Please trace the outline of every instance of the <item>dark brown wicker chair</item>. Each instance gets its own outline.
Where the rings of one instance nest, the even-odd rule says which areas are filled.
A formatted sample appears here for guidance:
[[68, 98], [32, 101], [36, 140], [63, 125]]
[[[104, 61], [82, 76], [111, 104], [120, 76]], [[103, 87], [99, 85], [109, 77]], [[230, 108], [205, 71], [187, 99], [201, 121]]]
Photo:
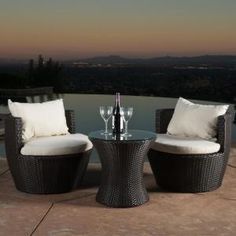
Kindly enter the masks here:
[[[210, 154], [206, 154], [182, 155], [162, 152], [151, 149], [148, 154], [149, 161], [157, 183], [157, 185], [166, 190], [177, 192], [205, 192], [214, 190], [221, 186], [223, 178], [226, 168], [229, 155], [231, 140], [231, 112], [227, 112], [225, 115], [218, 118], [217, 131], [217, 141], [221, 146], [219, 152]], [[156, 110], [156, 133], [167, 133], [167, 128], [173, 114], [174, 109]]]
[[[48, 156], [25, 156], [20, 153], [20, 151], [23, 145], [22, 138], [22, 120], [19, 118], [15, 118], [10, 115], [5, 121], [5, 140], [6, 154], [9, 168], [14, 180], [16, 188], [21, 191], [29, 193], [42, 194], [59, 193], [68, 192], [77, 188], [80, 184], [85, 173], [89, 160], [91, 149], [82, 153], [66, 155]], [[74, 112], [68, 110], [66, 113], [66, 118], [70, 133], [75, 133], [75, 127]]]

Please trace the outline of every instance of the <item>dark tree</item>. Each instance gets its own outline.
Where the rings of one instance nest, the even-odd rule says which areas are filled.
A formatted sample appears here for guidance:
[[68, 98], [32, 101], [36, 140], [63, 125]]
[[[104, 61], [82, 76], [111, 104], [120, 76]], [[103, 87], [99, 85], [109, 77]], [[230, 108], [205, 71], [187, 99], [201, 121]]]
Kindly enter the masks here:
[[28, 75], [31, 86], [53, 86], [56, 90], [59, 86], [60, 88], [61, 80], [62, 64], [56, 61], [53, 61], [51, 57], [47, 60], [44, 59], [42, 55], [39, 55], [38, 59], [37, 64], [35, 64], [33, 59], [30, 60], [29, 63]]

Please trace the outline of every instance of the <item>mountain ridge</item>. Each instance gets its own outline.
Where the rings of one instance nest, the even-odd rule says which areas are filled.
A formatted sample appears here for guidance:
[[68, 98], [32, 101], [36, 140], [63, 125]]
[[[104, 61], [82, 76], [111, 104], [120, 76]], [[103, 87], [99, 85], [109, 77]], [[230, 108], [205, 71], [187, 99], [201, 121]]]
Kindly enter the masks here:
[[[210, 55], [188, 56], [163, 56], [159, 57], [141, 58], [123, 57], [119, 55], [97, 56], [93, 57], [73, 59], [59, 60], [62, 63], [69, 64], [77, 62], [79, 63], [98, 64], [125, 64], [136, 65], [134, 64], [141, 65], [160, 65], [167, 64], [165, 65], [182, 64], [225, 64], [236, 65], [236, 55], [229, 55]], [[26, 64], [29, 60], [23, 59], [0, 58], [0, 64]]]
[[166, 64], [175, 63], [185, 63], [189, 62], [200, 63], [231, 63], [236, 64], [236, 56], [232, 55], [206, 55], [190, 57], [185, 56], [183, 57], [178, 57], [166, 56], [162, 57], [140, 58], [132, 58], [122, 57], [118, 55], [111, 55], [109, 56], [102, 56], [87, 58], [75, 60], [72, 61], [75, 61], [88, 63], [97, 64], [117, 64], [121, 63], [126, 64], [159, 64], [168, 63]]

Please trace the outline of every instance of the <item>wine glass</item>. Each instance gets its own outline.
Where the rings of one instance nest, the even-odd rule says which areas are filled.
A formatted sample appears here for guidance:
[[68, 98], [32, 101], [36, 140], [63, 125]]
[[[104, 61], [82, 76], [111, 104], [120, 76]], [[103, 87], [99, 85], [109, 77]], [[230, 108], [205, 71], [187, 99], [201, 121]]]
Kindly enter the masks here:
[[100, 114], [105, 123], [105, 131], [102, 133], [100, 133], [105, 135], [109, 134], [108, 129], [108, 122], [110, 118], [112, 115], [113, 107], [111, 106], [100, 106]]
[[125, 131], [124, 136], [130, 136], [132, 135], [128, 133], [128, 122], [131, 118], [133, 114], [133, 107], [126, 107], [128, 108], [122, 107], [121, 110], [122, 108], [123, 121], [124, 119], [125, 127]]

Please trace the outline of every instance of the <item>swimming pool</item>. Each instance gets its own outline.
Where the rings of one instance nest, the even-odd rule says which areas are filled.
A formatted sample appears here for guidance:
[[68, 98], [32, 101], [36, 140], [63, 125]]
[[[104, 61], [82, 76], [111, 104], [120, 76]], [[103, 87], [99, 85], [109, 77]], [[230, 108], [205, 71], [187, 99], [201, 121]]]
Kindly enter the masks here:
[[[63, 98], [65, 107], [67, 109], [71, 109], [75, 111], [76, 121], [76, 127], [77, 131], [82, 133], [87, 134], [92, 131], [100, 129], [104, 129], [104, 122], [100, 116], [99, 111], [99, 106], [104, 105], [112, 105], [113, 107], [115, 97], [111, 95], [100, 95], [78, 94], [61, 94], [54, 97], [55, 98]], [[173, 108], [175, 105], [177, 100], [176, 98], [154, 97], [132, 96], [121, 96], [121, 100], [122, 106], [132, 106], [134, 109], [134, 113], [129, 123], [129, 129], [137, 129], [153, 131], [155, 130], [155, 110], [162, 108]], [[34, 101], [35, 102], [43, 101], [49, 98], [41, 96], [40, 97], [34, 96], [36, 97], [27, 97], [27, 101], [30, 102]], [[0, 156], [5, 156], [4, 146], [1, 141], [0, 148]], [[7, 113], [8, 111], [7, 106], [0, 106], [0, 113]], [[234, 124], [232, 135], [233, 140], [236, 140], [236, 127]], [[97, 155], [94, 151], [91, 158], [92, 161], [97, 161]], [[206, 104], [219, 104], [215, 102], [201, 101], [199, 103]], [[110, 128], [112, 124], [109, 122]]]

